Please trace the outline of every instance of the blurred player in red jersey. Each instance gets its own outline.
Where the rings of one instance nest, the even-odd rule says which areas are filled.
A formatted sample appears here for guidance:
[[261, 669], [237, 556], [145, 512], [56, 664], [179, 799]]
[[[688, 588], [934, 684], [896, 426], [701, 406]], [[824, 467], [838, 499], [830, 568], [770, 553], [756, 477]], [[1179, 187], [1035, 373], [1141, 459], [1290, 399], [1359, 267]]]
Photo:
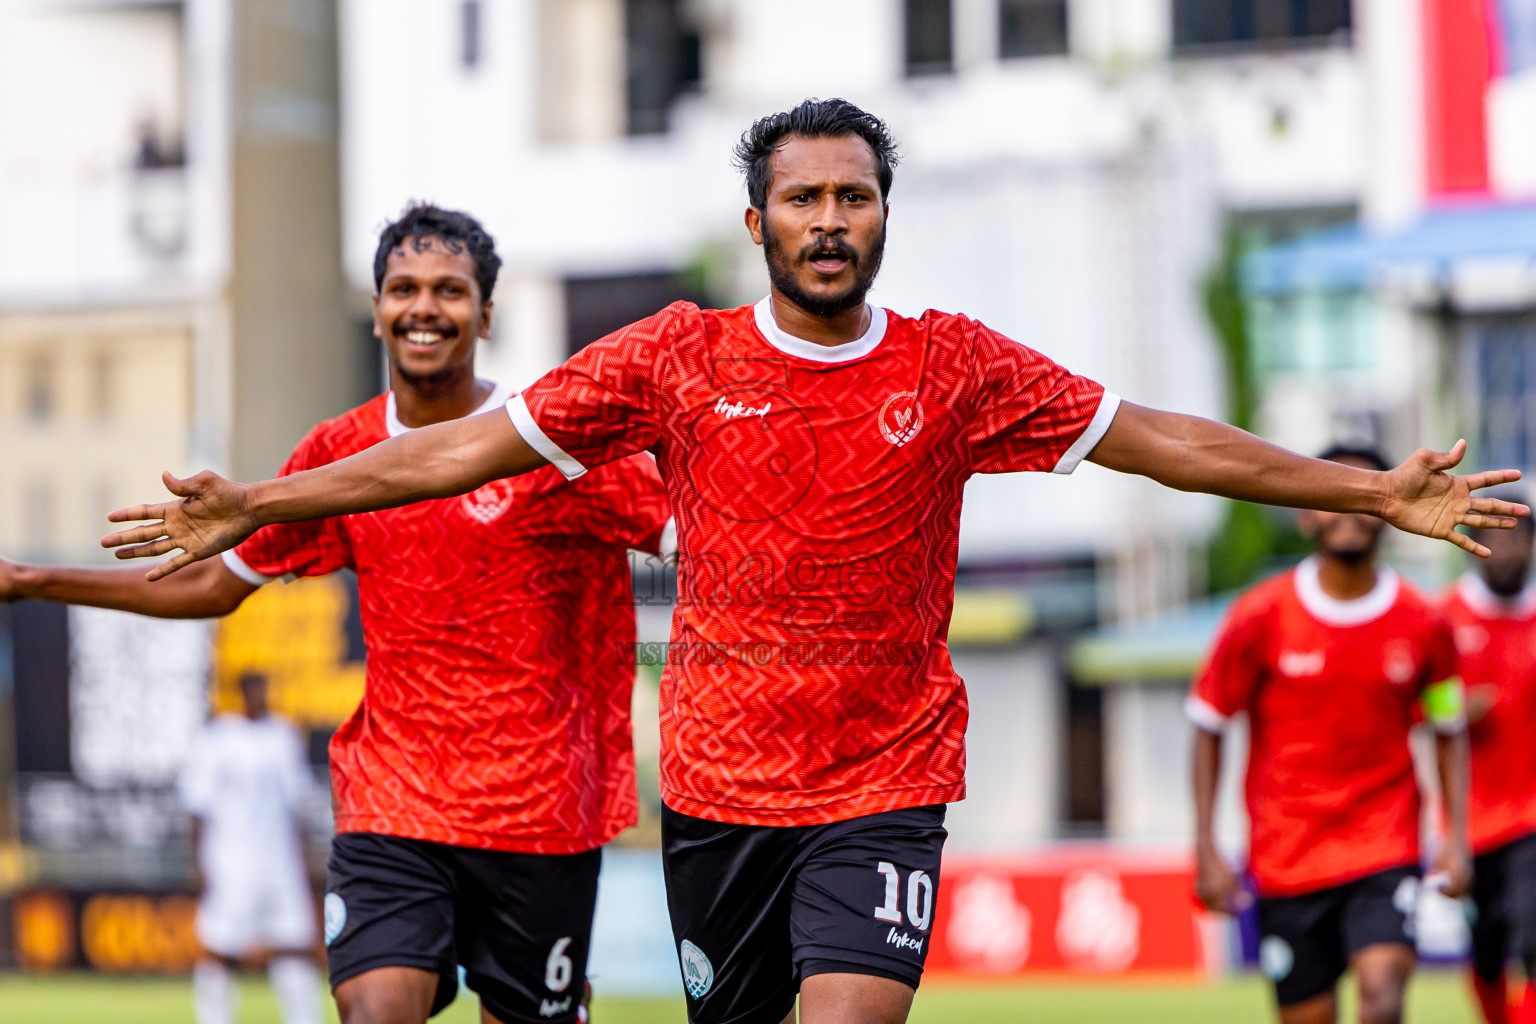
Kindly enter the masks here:
[[[1530, 738], [1531, 723], [1536, 720], [1536, 587], [1528, 581], [1534, 529], [1529, 519], [1513, 531], [1487, 534], [1483, 539], [1492, 555], [1458, 580], [1444, 599], [1444, 612], [1452, 627], [1462, 679], [1466, 687], [1471, 763], [1470, 838], [1474, 861], [1472, 937], [1473, 985], [1487, 1024], [1536, 1024], [1536, 838], [1536, 750]], [[1504, 969], [1513, 942], [1525, 969], [1526, 986], [1516, 1008], [1509, 1007]]]
[[[1231, 913], [1240, 909], [1243, 890], [1214, 843], [1214, 813], [1224, 728], [1233, 716], [1246, 711], [1251, 732], [1246, 792], [1250, 825], [1249, 868], [1258, 889], [1261, 967], [1274, 984], [1282, 1024], [1330, 1024], [1337, 1019], [1336, 983], [1348, 968], [1357, 976], [1362, 1024], [1393, 1024], [1402, 1020], [1406, 986], [1415, 964], [1414, 919], [1420, 881], [1420, 796], [1409, 747], [1409, 731], [1423, 713], [1433, 722], [1449, 829], [1436, 863], [1448, 895], [1463, 896], [1472, 878], [1466, 833], [1467, 755], [1460, 689], [1449, 627], [1429, 601], [1375, 558], [1384, 523], [1372, 516], [1303, 512], [1299, 520], [1316, 553], [1292, 571], [1258, 585], [1237, 600], [1193, 684], [1186, 708], [1196, 728], [1193, 780], [1197, 822], [1197, 891], [1209, 909]], [[1388, 465], [1372, 451], [1336, 447], [1320, 458], [1382, 472]]]
[[765, 250], [772, 292], [757, 305], [714, 311], [681, 302], [593, 344], [511, 400], [505, 412], [438, 426], [317, 471], [247, 486], [207, 473], [165, 483], [181, 500], [117, 511], [112, 521], [157, 520], [104, 538], [126, 558], [183, 551], [149, 573], [155, 579], [235, 545], [259, 527], [449, 495], [552, 464], [573, 479], [642, 449], [657, 456], [679, 526], [679, 596], [661, 697], [664, 867], [691, 1020], [699, 1024], [774, 1024], [799, 1010], [802, 1024], [892, 1024], [906, 1019], [933, 930], [945, 803], [963, 798], [966, 697], [947, 650], [963, 484], [975, 472], [1072, 471], [1085, 458], [1177, 487], [1287, 505], [1377, 513], [1402, 527], [1482, 550], [1452, 527], [1501, 525], [1524, 507], [1470, 497], [1472, 489], [1518, 477], [1514, 472], [1448, 476], [1460, 455], [1423, 452], [1386, 474], [1299, 457], [1223, 424], [1136, 406], [971, 319], [931, 311], [913, 320], [864, 301], [882, 259], [895, 147], [883, 122], [843, 100], [822, 100], [758, 120], [736, 150], [747, 179], [746, 229]]
[[[149, 585], [137, 571], [0, 567], [0, 598], [32, 597], [175, 617], [222, 616], [271, 579], [355, 570], [368, 655], [366, 689], [360, 708], [337, 730], [329, 749], [337, 827], [323, 908], [331, 981], [344, 1022], [422, 1022], [454, 998], [461, 964], [490, 1021], [571, 1022], [580, 1016], [601, 846], [636, 820], [636, 795], [630, 717], [634, 671], [622, 648], [635, 640], [628, 548], [659, 552], [670, 514], [655, 462], [643, 454], [619, 460], [572, 481], [550, 466], [516, 480], [493, 480], [465, 494], [386, 511], [271, 527], [171, 583]], [[381, 235], [375, 262], [375, 332], [389, 349], [391, 390], [311, 431], [297, 446], [283, 473], [314, 469], [393, 438], [413, 444], [420, 428], [503, 407], [512, 392], [474, 375], [474, 347], [490, 333], [491, 295], [500, 261], [488, 234], [468, 215], [416, 205]]]

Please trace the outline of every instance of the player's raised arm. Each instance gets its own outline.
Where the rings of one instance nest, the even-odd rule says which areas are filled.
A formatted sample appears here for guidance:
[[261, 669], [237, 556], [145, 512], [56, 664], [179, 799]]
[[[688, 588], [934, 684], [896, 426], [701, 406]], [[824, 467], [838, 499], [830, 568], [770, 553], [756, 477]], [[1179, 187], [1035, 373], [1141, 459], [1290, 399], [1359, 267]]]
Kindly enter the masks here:
[[1088, 457], [1090, 461], [1118, 471], [1143, 475], [1178, 490], [1206, 492], [1234, 499], [1279, 506], [1376, 515], [1404, 531], [1445, 540], [1484, 558], [1489, 550], [1454, 527], [1511, 529], [1517, 518], [1531, 515], [1528, 506], [1490, 498], [1473, 497], [1474, 491], [1521, 478], [1518, 470], [1497, 470], [1465, 475], [1448, 473], [1462, 460], [1466, 443], [1459, 440], [1449, 453], [1420, 449], [1394, 470], [1379, 472], [1301, 456], [1231, 426], [1197, 417], [1157, 410], [1122, 402], [1113, 422]]
[[122, 509], [108, 515], [111, 522], [153, 521], [102, 538], [103, 547], [116, 548], [118, 558], [154, 557], [179, 549], [181, 553], [153, 568], [146, 578], [154, 581], [192, 563], [233, 548], [264, 525], [366, 512], [466, 493], [494, 479], [522, 474], [545, 464], [546, 460], [524, 441], [504, 410], [494, 411], [425, 427], [383, 442], [347, 458], [310, 470], [252, 484], [235, 483], [206, 470], [182, 481], [166, 473], [162, 479], [177, 500]]

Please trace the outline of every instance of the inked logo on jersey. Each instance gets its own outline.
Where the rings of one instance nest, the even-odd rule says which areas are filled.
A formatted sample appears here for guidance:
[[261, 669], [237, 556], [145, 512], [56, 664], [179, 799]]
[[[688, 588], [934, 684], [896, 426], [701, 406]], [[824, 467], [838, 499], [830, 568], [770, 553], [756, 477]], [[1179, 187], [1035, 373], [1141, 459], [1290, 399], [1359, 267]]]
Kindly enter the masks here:
[[1489, 634], [1487, 629], [1481, 626], [1474, 625], [1461, 627], [1455, 630], [1454, 637], [1455, 646], [1458, 652], [1464, 655], [1471, 655], [1479, 653], [1486, 647], [1489, 641]]
[[482, 524], [488, 525], [503, 516], [512, 505], [515, 497], [515, 488], [511, 480], [496, 480], [483, 486], [477, 490], [461, 496], [460, 501], [463, 508], [469, 516]]
[[711, 963], [704, 953], [690, 941], [684, 939], [680, 946], [680, 957], [685, 984], [688, 994], [695, 999], [701, 998], [711, 989], [714, 979], [714, 971]]
[[892, 394], [882, 406], [879, 416], [879, 428], [883, 437], [897, 447], [903, 446], [915, 438], [924, 424], [924, 414], [916, 392], [906, 391]]
[[331, 945], [344, 929], [347, 918], [347, 910], [345, 902], [339, 894], [333, 892], [326, 894], [323, 903], [324, 943], [327, 947]]
[[772, 402], [765, 402], [759, 407], [749, 406], [740, 401], [732, 402], [722, 396], [713, 408], [715, 412], [723, 416], [728, 420], [740, 417], [765, 417], [771, 409]]
[[1278, 665], [1281, 674], [1290, 677], [1314, 676], [1321, 674], [1325, 666], [1325, 655], [1323, 651], [1282, 651], [1279, 656]]

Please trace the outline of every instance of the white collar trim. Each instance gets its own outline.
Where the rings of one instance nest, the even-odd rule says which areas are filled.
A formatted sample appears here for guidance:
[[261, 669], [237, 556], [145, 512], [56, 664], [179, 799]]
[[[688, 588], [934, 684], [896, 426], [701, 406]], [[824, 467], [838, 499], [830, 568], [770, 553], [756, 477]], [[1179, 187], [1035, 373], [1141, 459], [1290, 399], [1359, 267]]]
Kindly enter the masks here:
[[1322, 588], [1319, 577], [1319, 565], [1316, 557], [1309, 557], [1299, 564], [1294, 573], [1294, 582], [1298, 598], [1307, 611], [1315, 618], [1330, 625], [1344, 626], [1361, 625], [1381, 617], [1395, 604], [1400, 590], [1400, 578], [1393, 569], [1383, 566], [1378, 568], [1376, 584], [1371, 591], [1357, 599], [1341, 600], [1328, 595]]
[[1528, 581], [1519, 593], [1509, 598], [1502, 597], [1491, 590], [1481, 576], [1475, 572], [1466, 572], [1456, 581], [1456, 588], [1459, 595], [1469, 608], [1486, 617], [1513, 618], [1524, 619], [1536, 614], [1536, 581]]
[[[395, 437], [416, 429], [403, 424], [398, 417], [396, 396], [392, 390], [387, 394], [386, 413], [386, 426], [389, 437]], [[493, 381], [492, 394], [470, 415], [475, 415], [490, 411], [506, 404], [512, 393], [511, 389]]]
[[864, 335], [853, 341], [834, 346], [825, 346], [796, 337], [782, 330], [777, 324], [772, 312], [771, 295], [758, 302], [754, 308], [756, 325], [763, 336], [772, 346], [787, 354], [821, 363], [837, 363], [850, 361], [868, 355], [881, 343], [886, 331], [888, 318], [886, 310], [880, 307], [866, 306], [870, 311], [870, 323]]

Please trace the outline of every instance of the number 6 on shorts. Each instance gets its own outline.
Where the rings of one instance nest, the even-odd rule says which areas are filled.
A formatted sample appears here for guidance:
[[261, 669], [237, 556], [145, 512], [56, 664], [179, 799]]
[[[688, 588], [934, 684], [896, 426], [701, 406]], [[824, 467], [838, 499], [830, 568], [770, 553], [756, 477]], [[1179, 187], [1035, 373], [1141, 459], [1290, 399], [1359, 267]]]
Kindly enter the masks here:
[[572, 937], [562, 937], [555, 943], [547, 960], [545, 982], [547, 989], [556, 993], [564, 991], [571, 983], [573, 975], [573, 964], [566, 952], [572, 941]]

